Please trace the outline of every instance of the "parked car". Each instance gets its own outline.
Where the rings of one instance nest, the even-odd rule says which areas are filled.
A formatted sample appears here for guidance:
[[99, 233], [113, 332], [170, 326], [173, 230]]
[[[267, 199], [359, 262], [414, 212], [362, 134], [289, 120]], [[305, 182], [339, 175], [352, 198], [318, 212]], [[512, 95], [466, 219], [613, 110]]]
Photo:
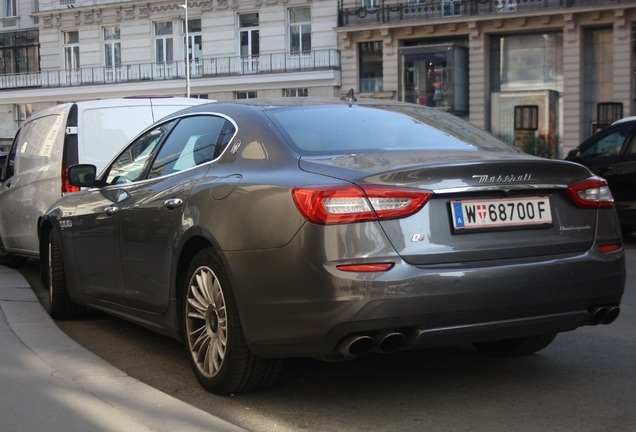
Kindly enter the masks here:
[[178, 110], [210, 101], [191, 98], [157, 97], [130, 97], [77, 102], [62, 104], [42, 110], [30, 117], [17, 132], [10, 150], [7, 164], [0, 178], [0, 264], [17, 267], [28, 257], [39, 257], [38, 226], [41, 218], [51, 204], [65, 194], [79, 190], [66, 182], [66, 170], [71, 164], [84, 163], [92, 164], [101, 169], [137, 134], [155, 121]]
[[636, 231], [636, 117], [630, 117], [618, 121], [596, 133], [574, 149], [569, 152], [566, 159], [586, 166], [593, 172], [606, 179], [616, 202], [616, 207], [619, 219], [625, 233], [629, 234]]
[[179, 112], [149, 127], [126, 147], [100, 175], [95, 167], [81, 164], [69, 168], [69, 183], [88, 189], [64, 197], [51, 208], [41, 225], [42, 259], [53, 318], [66, 319], [80, 315], [89, 305], [184, 341], [195, 376], [205, 388], [220, 395], [262, 389], [274, 383], [284, 357], [312, 357], [329, 360], [468, 342], [484, 353], [501, 356], [530, 354], [548, 346], [558, 333], [593, 324], [610, 324], [618, 315], [625, 282], [624, 248], [612, 197], [604, 181], [579, 164], [528, 156], [452, 115], [414, 104], [350, 98], [346, 100], [295, 98], [238, 101], [199, 106]]

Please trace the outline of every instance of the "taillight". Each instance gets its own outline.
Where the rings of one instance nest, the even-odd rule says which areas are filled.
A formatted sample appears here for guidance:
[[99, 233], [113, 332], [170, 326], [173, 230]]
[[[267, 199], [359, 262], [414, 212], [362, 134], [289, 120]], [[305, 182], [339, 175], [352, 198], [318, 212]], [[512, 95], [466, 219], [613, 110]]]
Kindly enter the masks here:
[[582, 181], [569, 186], [568, 190], [571, 196], [579, 206], [589, 208], [609, 208], [614, 207], [614, 199], [605, 179], [598, 177], [593, 177], [593, 178]]
[[62, 182], [61, 190], [62, 196], [66, 195], [66, 194], [75, 192], [79, 192], [81, 189], [80, 187], [71, 185], [68, 180], [68, 168], [62, 168], [61, 177], [61, 184]]
[[431, 197], [433, 193], [420, 190], [372, 185], [356, 186], [333, 185], [331, 186], [316, 186], [295, 188], [292, 193], [295, 204], [303, 216], [311, 222], [319, 224], [330, 224], [402, 218], [413, 214], [420, 210]]
[[609, 253], [617, 251], [621, 249], [623, 244], [619, 243], [609, 243], [611, 244], [607, 244], [599, 245], [598, 248], [601, 252], [605, 253]]
[[366, 273], [371, 272], [384, 272], [390, 270], [394, 265], [394, 263], [370, 263], [368, 264], [354, 264], [338, 265], [337, 268], [342, 271], [349, 272], [354, 272], [358, 273], [362, 272]]

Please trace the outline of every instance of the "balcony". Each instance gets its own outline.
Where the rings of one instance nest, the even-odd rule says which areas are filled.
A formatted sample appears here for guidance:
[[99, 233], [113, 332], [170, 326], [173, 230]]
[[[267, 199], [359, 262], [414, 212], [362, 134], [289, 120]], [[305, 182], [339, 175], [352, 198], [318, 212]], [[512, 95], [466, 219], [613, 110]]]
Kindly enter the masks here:
[[[0, 75], [0, 90], [10, 90], [40, 87], [59, 87], [112, 84], [146, 81], [156, 81], [178, 79], [186, 79], [186, 65], [184, 60], [166, 63], [153, 63], [125, 65], [114, 67], [94, 67], [71, 70], [62, 70]], [[259, 56], [241, 57], [204, 58], [190, 62], [190, 75], [191, 79], [281, 73], [288, 73], [321, 70], [340, 70], [340, 52], [336, 50], [318, 50], [299, 53], [264, 54]]]
[[400, 3], [392, 0], [380, 0], [376, 6], [369, 7], [349, 8], [343, 8], [343, 0], [339, 0], [338, 15], [338, 27], [365, 26], [371, 26], [381, 24], [396, 24], [404, 22], [420, 21], [458, 17], [492, 15], [531, 11], [535, 14], [542, 10], [553, 9], [569, 9], [577, 7], [594, 6], [600, 8], [605, 5], [635, 4], [635, 0], [409, 0]]

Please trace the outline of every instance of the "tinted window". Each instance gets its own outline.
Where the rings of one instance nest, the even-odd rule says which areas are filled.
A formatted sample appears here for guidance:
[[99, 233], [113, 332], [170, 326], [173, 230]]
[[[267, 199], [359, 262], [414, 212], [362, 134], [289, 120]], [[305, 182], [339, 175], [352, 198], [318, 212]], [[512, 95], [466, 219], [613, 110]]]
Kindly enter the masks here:
[[581, 153], [581, 157], [591, 158], [600, 157], [610, 157], [620, 154], [626, 139], [631, 129], [631, 124], [624, 124], [602, 131], [598, 133], [590, 139], [591, 145], [585, 145]]
[[149, 173], [149, 178], [166, 175], [188, 169], [217, 158], [230, 141], [235, 131], [234, 125], [225, 118], [209, 115], [188, 117], [181, 119], [160, 149]]
[[163, 137], [176, 121], [172, 121], [161, 125], [147, 132], [138, 138], [123, 151], [111, 165], [108, 171], [106, 179], [106, 184], [121, 184], [133, 182], [142, 178], [153, 152]]
[[432, 110], [423, 109], [416, 106], [384, 106], [380, 108], [355, 105], [350, 107], [344, 104], [331, 106], [310, 106], [272, 109], [267, 112], [291, 141], [296, 150], [302, 154], [321, 153], [349, 153], [375, 151], [412, 151], [433, 150], [438, 151], [451, 150], [474, 151], [514, 151], [511, 147], [493, 136], [452, 115]]

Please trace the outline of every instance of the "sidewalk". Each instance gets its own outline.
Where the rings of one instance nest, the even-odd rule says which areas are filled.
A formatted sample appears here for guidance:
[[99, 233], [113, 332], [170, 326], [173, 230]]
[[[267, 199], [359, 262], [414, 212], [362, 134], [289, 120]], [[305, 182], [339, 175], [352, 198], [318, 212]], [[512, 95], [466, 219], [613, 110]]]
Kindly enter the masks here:
[[243, 430], [136, 380], [114, 367], [73, 341], [55, 325], [24, 278], [15, 270], [0, 266], [0, 429], [13, 432], [44, 430], [49, 432], [88, 431], [94, 432], [105, 431], [121, 432], [152, 431], [178, 432], [182, 431], [237, 432]]

